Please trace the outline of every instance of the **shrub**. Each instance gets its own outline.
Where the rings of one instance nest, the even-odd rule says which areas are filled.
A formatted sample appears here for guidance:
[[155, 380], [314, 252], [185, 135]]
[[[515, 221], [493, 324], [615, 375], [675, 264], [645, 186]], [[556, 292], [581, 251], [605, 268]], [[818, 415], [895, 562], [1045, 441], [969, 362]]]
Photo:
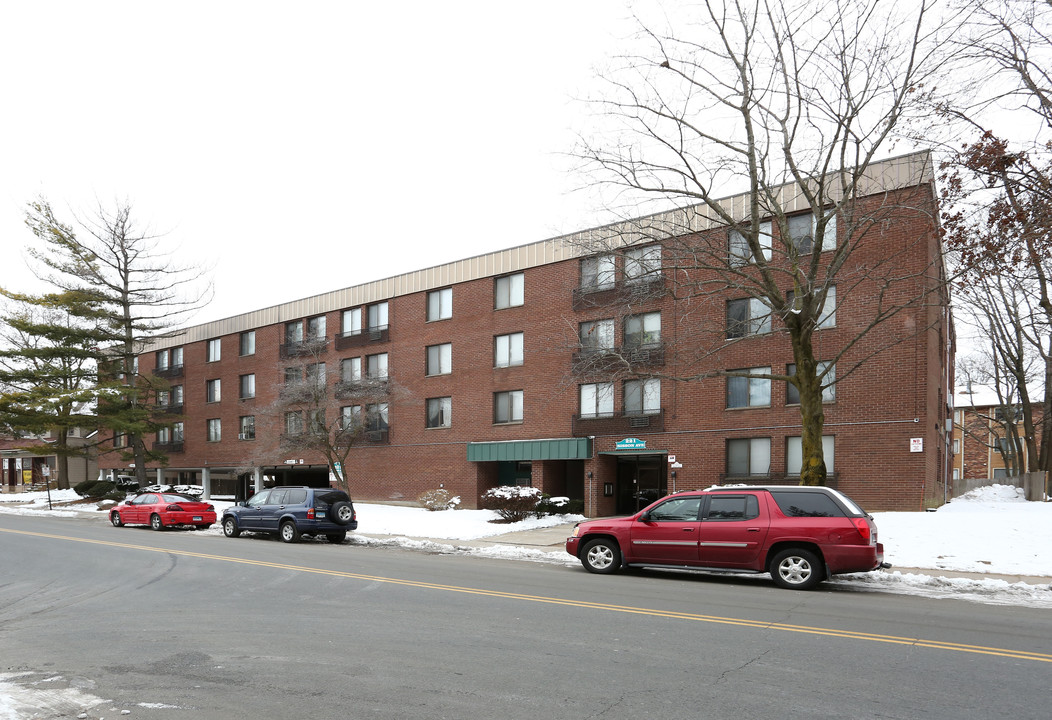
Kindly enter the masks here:
[[437, 489], [424, 492], [417, 498], [417, 502], [423, 507], [430, 511], [440, 511], [453, 509], [460, 504], [460, 497], [454, 495], [447, 490], [443, 489]]
[[99, 480], [95, 478], [90, 478], [75, 484], [73, 488], [76, 493], [82, 497], [89, 497], [89, 491], [93, 486], [99, 482]]
[[553, 515], [565, 513], [570, 502], [569, 498], [565, 497], [552, 497], [543, 493], [535, 509], [535, 514], [539, 517], [547, 515]]
[[516, 522], [524, 520], [536, 513], [541, 494], [540, 490], [532, 487], [518, 486], [502, 486], [487, 490], [481, 497], [481, 507], [485, 509], [494, 510], [500, 517], [509, 522]]
[[[114, 491], [116, 487], [115, 483], [107, 481], [100, 481], [96, 479], [92, 479], [77, 483], [74, 487], [75, 492], [82, 497], [98, 498], [105, 496]], [[126, 496], [122, 490], [120, 497], [121, 500]]]
[[121, 489], [115, 487], [102, 495], [103, 500], [112, 500], [119, 503], [128, 497], [128, 491]]

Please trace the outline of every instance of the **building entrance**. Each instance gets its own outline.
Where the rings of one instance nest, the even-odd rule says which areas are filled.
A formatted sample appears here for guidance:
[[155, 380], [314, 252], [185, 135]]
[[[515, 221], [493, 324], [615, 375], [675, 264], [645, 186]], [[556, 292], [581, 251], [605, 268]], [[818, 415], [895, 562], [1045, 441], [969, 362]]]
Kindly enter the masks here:
[[666, 459], [664, 455], [641, 455], [629, 457], [617, 457], [617, 514], [632, 514], [667, 494]]

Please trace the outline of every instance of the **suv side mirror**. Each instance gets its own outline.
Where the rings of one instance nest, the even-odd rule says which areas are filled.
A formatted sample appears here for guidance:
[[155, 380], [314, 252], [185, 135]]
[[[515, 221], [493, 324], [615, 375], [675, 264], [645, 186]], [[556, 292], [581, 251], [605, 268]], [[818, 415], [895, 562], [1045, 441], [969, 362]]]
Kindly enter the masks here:
[[638, 517], [638, 521], [643, 522], [651, 522], [650, 512], [648, 511], [643, 513]]

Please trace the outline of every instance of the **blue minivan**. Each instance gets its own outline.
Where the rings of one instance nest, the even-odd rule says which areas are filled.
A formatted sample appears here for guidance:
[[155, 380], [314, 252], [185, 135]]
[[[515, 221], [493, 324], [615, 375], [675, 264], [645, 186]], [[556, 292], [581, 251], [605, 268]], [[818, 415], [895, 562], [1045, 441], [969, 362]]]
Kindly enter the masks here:
[[346, 538], [347, 532], [357, 529], [356, 513], [352, 501], [344, 491], [328, 487], [320, 488], [301, 486], [280, 486], [259, 491], [246, 501], [227, 508], [222, 514], [222, 525], [225, 536], [233, 538], [238, 537], [242, 531], [261, 532], [276, 534], [286, 543], [297, 542], [301, 536], [324, 536], [330, 543], [342, 543]]

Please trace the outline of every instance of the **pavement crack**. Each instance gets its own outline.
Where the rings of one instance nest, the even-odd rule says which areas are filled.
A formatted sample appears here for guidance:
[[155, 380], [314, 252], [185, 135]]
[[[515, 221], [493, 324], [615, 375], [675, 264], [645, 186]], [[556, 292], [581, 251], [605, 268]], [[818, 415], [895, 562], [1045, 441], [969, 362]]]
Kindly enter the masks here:
[[759, 655], [750, 659], [738, 666], [723, 671], [715, 681], [714, 684], [717, 685], [723, 682], [730, 674], [739, 672], [762, 659], [769, 653], [772, 652], [770, 648]]

